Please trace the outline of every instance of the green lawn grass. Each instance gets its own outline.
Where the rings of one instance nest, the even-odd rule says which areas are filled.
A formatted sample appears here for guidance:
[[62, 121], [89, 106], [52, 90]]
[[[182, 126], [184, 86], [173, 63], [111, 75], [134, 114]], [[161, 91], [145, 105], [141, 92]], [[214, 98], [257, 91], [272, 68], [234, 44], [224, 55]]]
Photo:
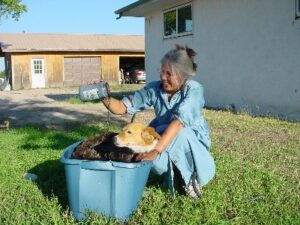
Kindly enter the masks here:
[[[215, 178], [204, 188], [204, 194], [201, 201], [178, 195], [173, 199], [171, 194], [161, 185], [161, 179], [154, 176], [150, 178], [138, 208], [127, 224], [257, 224], [300, 224], [299, 170], [300, 138], [300, 122], [296, 123], [267, 118], [257, 118], [246, 115], [238, 115], [222, 111], [205, 110], [205, 115], [211, 128], [212, 146], [211, 151], [216, 161], [217, 171]], [[69, 214], [66, 185], [63, 167], [59, 160], [64, 148], [76, 141], [108, 131], [119, 131], [119, 124], [108, 125], [104, 123], [90, 125], [89, 124], [79, 125], [72, 124], [65, 130], [58, 131], [35, 127], [14, 128], [9, 131], [0, 130], [0, 224], [72, 224], [77, 223]], [[116, 221], [91, 213], [81, 224], [117, 224]], [[36, 182], [26, 181], [22, 177], [26, 171], [38, 174], [39, 178]]]

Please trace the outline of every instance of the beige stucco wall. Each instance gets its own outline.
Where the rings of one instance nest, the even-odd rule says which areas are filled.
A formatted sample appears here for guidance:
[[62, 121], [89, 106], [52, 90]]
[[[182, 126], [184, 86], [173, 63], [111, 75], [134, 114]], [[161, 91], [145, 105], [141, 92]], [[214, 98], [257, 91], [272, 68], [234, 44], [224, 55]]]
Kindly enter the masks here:
[[216, 0], [192, 0], [193, 22], [193, 35], [163, 39], [163, 10], [189, 1], [174, 1], [164, 7], [145, 15], [145, 37], [146, 55], [145, 60], [147, 77], [147, 81], [158, 79], [157, 69], [160, 65], [160, 60], [165, 52], [173, 48], [175, 43], [188, 45], [198, 52], [196, 59], [198, 66], [198, 73], [195, 79], [204, 85], [206, 105], [217, 108], [225, 108], [233, 104], [237, 110], [262, 115], [274, 115], [283, 118], [300, 120], [300, 19], [295, 19], [295, 0], [289, 0], [282, 1], [268, 0], [237, 1], [233, 0], [222, 1]]

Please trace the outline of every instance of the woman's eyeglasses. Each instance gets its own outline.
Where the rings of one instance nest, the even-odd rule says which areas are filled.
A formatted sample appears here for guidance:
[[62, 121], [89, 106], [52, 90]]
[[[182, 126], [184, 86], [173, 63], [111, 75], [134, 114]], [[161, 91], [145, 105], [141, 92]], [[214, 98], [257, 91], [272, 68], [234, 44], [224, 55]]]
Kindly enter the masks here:
[[163, 77], [165, 75], [167, 77], [171, 77], [172, 75], [170, 71], [166, 71], [158, 69], [158, 71], [160, 75], [160, 77]]

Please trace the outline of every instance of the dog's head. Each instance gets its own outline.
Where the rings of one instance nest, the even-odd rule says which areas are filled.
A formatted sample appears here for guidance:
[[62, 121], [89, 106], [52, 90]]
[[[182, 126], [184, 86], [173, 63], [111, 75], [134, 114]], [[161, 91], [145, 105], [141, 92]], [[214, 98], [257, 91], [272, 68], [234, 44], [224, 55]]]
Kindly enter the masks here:
[[153, 128], [145, 126], [144, 124], [138, 123], [131, 123], [127, 125], [126, 125], [119, 134], [115, 136], [115, 145], [121, 147], [127, 147], [132, 149], [135, 153], [139, 153], [148, 152], [152, 150], [155, 146], [160, 136]]

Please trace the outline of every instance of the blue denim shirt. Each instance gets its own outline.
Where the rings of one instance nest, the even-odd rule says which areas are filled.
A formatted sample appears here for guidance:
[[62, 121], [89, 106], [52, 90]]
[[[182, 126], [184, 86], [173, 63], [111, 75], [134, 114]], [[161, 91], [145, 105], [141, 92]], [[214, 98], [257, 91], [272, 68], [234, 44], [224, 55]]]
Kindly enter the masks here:
[[[200, 184], [205, 184], [215, 175], [215, 165], [213, 160], [208, 151], [211, 144], [208, 127], [202, 113], [204, 105], [203, 88], [201, 84], [192, 80], [188, 80], [183, 88], [176, 92], [169, 101], [167, 94], [162, 87], [161, 81], [156, 81], [148, 83], [145, 87], [137, 91], [133, 95], [123, 98], [122, 100], [126, 107], [128, 113], [133, 114], [137, 112], [153, 106], [156, 117], [149, 125], [155, 128], [158, 133], [163, 133], [172, 120], [177, 119], [182, 122], [185, 128], [179, 133], [187, 138], [181, 138], [175, 137], [160, 157], [154, 161], [154, 166], [157, 165], [156, 172], [160, 174], [169, 170], [173, 167], [166, 162], [173, 162], [179, 169], [186, 184], [189, 182], [193, 170], [197, 172], [197, 179]], [[188, 157], [188, 152], [192, 152], [192, 157]], [[160, 165], [165, 164], [165, 166]]]

